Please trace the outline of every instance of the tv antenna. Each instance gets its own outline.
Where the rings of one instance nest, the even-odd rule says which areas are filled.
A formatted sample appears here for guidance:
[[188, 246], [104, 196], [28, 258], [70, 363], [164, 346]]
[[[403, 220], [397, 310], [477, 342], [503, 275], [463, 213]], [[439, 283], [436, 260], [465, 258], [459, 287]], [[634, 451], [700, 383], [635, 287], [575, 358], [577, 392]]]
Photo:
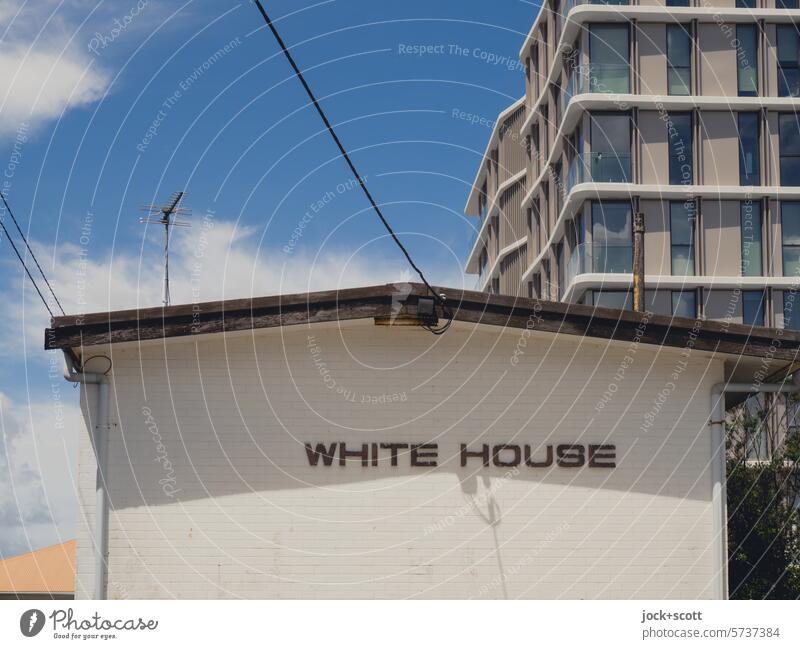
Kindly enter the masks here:
[[183, 221], [176, 220], [176, 216], [188, 216], [191, 212], [191, 208], [181, 206], [181, 202], [185, 196], [185, 192], [180, 191], [173, 194], [165, 206], [148, 205], [141, 208], [147, 215], [140, 218], [140, 223], [151, 224], [159, 224], [164, 226], [164, 269], [163, 306], [169, 306], [170, 302], [169, 277], [169, 250], [170, 228], [174, 226], [183, 227], [191, 227], [190, 223]]

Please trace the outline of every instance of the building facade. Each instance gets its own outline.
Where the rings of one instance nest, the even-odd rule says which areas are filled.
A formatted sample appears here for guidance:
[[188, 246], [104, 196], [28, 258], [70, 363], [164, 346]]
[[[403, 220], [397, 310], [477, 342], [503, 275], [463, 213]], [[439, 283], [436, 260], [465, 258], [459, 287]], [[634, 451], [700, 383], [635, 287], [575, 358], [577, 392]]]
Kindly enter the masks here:
[[757, 371], [784, 376], [800, 348], [800, 334], [786, 331], [782, 346], [763, 364], [777, 331], [730, 325], [721, 339], [722, 326], [573, 305], [568, 311], [561, 304], [444, 289], [454, 304], [453, 325], [439, 338], [413, 324], [425, 286], [404, 285], [55, 318], [45, 345], [66, 351], [68, 379], [80, 382], [85, 425], [80, 429], [76, 597], [140, 598], [717, 598], [725, 596], [724, 446], [708, 424], [716, 387], [727, 381], [753, 381]]
[[466, 271], [478, 275], [477, 290], [600, 306], [631, 308], [633, 213], [644, 214], [646, 305], [653, 313], [800, 329], [800, 306], [793, 308], [800, 269], [800, 119], [796, 113], [800, 91], [800, 14], [796, 0], [748, 0], [593, 2], [546, 0], [519, 54], [526, 67], [525, 95], [500, 115], [466, 205], [466, 213], [479, 217]]

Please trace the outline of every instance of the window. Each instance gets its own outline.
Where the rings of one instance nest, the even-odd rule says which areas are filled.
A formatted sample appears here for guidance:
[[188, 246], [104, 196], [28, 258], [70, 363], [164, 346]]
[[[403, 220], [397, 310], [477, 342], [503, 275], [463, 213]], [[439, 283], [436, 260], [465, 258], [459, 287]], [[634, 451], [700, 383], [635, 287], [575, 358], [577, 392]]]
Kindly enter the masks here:
[[671, 291], [672, 311], [672, 315], [676, 317], [692, 318], [696, 318], [696, 295], [694, 291], [689, 290], [685, 291]]
[[800, 96], [800, 34], [797, 27], [793, 25], [777, 25], [778, 81], [778, 96], [790, 96], [795, 97]]
[[693, 183], [692, 117], [691, 113], [674, 113], [667, 125], [668, 131], [669, 165], [669, 182], [674, 185], [681, 184], [689, 185]]
[[762, 275], [762, 246], [761, 239], [762, 229], [760, 204], [749, 201], [745, 201], [740, 204], [741, 230], [741, 241], [742, 275], [746, 277]]
[[760, 184], [760, 157], [759, 153], [760, 131], [760, 121], [758, 113], [738, 113], [738, 129], [740, 145], [739, 152], [739, 163], [740, 185], [744, 186]]
[[782, 202], [780, 207], [781, 215], [782, 241], [783, 275], [786, 276], [800, 276], [800, 202], [787, 202]]
[[756, 0], [736, 0], [736, 8], [756, 8]]
[[594, 113], [590, 115], [591, 133], [591, 179], [596, 182], [630, 182], [631, 172], [631, 120], [629, 115], [622, 113]]
[[692, 39], [690, 33], [690, 25], [667, 25], [667, 63], [668, 95], [691, 95], [691, 69]]
[[632, 211], [630, 202], [592, 202], [592, 272], [601, 273], [632, 273]]
[[780, 181], [782, 186], [800, 186], [800, 115], [792, 114], [781, 114], [779, 124], [779, 135]]
[[792, 330], [800, 330], [800, 300], [796, 292], [788, 291], [784, 291], [783, 296], [784, 328]]
[[694, 237], [696, 217], [696, 210], [694, 202], [671, 202], [670, 207], [671, 257], [671, 269], [672, 275], [693, 275], [695, 271], [694, 266]]
[[764, 291], [742, 291], [742, 302], [743, 324], [751, 326], [764, 326]]
[[756, 96], [758, 92], [758, 37], [757, 26], [753, 24], [738, 24], [736, 28], [736, 36], [738, 43], [736, 55], [737, 61], [737, 80], [739, 96]]
[[594, 290], [592, 303], [593, 302], [594, 306], [605, 308], [632, 310], [632, 294], [627, 291], [616, 291], [610, 290], [602, 291]]
[[589, 43], [590, 53], [590, 91], [600, 93], [630, 93], [630, 81], [629, 30], [627, 24], [590, 25]]
[[798, 9], [798, 0], [776, 0], [776, 8], [781, 9]]
[[686, 7], [690, 6], [689, 0], [666, 0], [666, 6], [673, 7]]

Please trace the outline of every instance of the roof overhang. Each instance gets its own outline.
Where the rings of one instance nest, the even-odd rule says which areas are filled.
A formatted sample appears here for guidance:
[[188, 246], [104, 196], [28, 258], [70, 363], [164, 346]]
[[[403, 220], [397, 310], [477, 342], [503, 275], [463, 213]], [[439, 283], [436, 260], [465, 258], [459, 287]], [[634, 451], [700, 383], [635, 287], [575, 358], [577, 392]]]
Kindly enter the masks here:
[[[45, 348], [71, 350], [81, 357], [84, 347], [271, 328], [325, 322], [371, 319], [377, 323], [399, 318], [406, 324], [416, 317], [419, 299], [428, 295], [425, 285], [404, 283], [359, 288], [110, 312], [56, 317], [45, 333]], [[724, 322], [678, 318], [611, 309], [436, 287], [437, 293], [445, 294], [455, 322], [543, 332], [657, 346], [707, 351], [724, 357], [728, 365], [736, 369], [736, 380], [747, 380], [747, 375], [760, 369], [771, 376], [793, 372], [800, 349], [800, 332], [746, 326]]]

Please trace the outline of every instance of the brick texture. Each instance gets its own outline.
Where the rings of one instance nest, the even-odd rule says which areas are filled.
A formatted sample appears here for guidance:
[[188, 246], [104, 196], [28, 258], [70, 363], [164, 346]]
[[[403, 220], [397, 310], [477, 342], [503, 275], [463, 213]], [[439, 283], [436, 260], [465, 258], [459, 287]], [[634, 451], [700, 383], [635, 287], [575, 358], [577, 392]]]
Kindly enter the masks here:
[[[90, 351], [113, 357], [109, 457], [110, 519], [109, 598], [702, 598], [711, 596], [712, 558], [710, 443], [707, 421], [710, 389], [723, 376], [723, 360], [704, 353], [646, 347], [563, 336], [458, 325], [440, 338], [410, 327], [381, 327], [363, 321], [124, 345]], [[476, 459], [460, 467], [459, 444], [528, 444], [542, 456], [548, 443], [614, 444], [617, 452], [617, 468], [486, 468]], [[351, 458], [347, 466], [311, 467], [303, 444], [345, 442], [350, 450], [364, 443], [439, 443], [439, 467], [412, 467], [406, 450], [394, 468], [385, 449], [376, 468]], [[92, 596], [95, 462], [87, 424], [81, 435], [77, 597]], [[94, 388], [84, 387], [85, 412], [94, 412]]]

